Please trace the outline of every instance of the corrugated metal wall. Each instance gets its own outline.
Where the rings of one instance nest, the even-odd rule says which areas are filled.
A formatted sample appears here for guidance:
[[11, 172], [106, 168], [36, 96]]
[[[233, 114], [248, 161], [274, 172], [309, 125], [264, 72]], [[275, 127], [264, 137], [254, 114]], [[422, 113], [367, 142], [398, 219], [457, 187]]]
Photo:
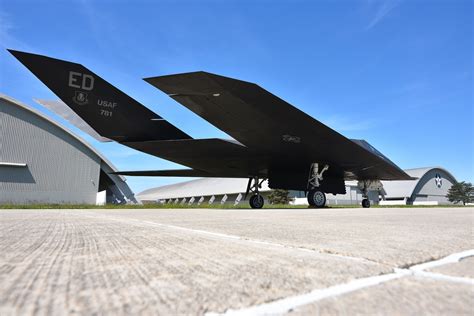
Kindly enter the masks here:
[[0, 162], [27, 163], [27, 167], [20, 167], [0, 166], [0, 203], [80, 203], [95, 204], [99, 184], [100, 158], [80, 142], [63, 130], [31, 112], [5, 100], [0, 98]]

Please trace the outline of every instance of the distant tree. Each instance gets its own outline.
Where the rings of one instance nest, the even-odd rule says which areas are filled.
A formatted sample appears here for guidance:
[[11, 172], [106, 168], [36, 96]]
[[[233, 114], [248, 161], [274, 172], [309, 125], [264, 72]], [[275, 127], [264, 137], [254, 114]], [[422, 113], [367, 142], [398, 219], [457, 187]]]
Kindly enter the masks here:
[[288, 204], [290, 200], [289, 195], [289, 190], [275, 189], [269, 194], [268, 198], [271, 204]]
[[474, 188], [471, 183], [467, 183], [463, 181], [453, 184], [451, 187], [448, 191], [448, 193], [446, 196], [450, 202], [457, 203], [461, 202], [464, 204], [474, 202]]

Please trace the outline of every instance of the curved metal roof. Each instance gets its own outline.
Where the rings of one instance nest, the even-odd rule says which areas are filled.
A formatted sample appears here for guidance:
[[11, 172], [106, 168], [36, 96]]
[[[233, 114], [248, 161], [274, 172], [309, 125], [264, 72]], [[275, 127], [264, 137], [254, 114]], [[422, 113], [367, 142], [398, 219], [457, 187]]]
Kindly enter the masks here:
[[[24, 110], [33, 114], [43, 120], [56, 127], [76, 140], [88, 149], [94, 154], [101, 160], [101, 169], [105, 168], [104, 172], [109, 173], [118, 171], [116, 167], [104, 156], [90, 144], [67, 128], [50, 118], [38, 111], [4, 94], [0, 93], [0, 99], [5, 101]], [[126, 178], [122, 176], [113, 174], [107, 174], [110, 178], [115, 184], [123, 196], [133, 203], [140, 203], [136, 198], [131, 190], [126, 183]], [[117, 190], [113, 188], [112, 191]]]
[[457, 181], [451, 173], [445, 169], [441, 167], [437, 166], [438, 167], [427, 167], [411, 169], [405, 169], [404, 171], [412, 177], [418, 178], [415, 180], [389, 181], [382, 181], [384, 188], [386, 192], [386, 198], [410, 198], [413, 194], [417, 186], [425, 175], [429, 172], [436, 169], [441, 171], [448, 175], [453, 181]]
[[[20, 102], [0, 92], [0, 98], [23, 109], [32, 113], [51, 124], [57, 127], [77, 140], [85, 146], [95, 154], [108, 166], [115, 172], [119, 170], [111, 163], [111, 162], [90, 144], [67, 128], [61, 125], [57, 122], [50, 118], [44, 114], [32, 108], [27, 105]], [[121, 181], [126, 181], [125, 177], [120, 176]]]
[[[194, 180], [187, 181], [149, 189], [139, 193], [136, 195], [142, 200], [155, 200], [172, 198], [210, 196], [214, 195], [237, 194], [245, 191], [248, 181], [246, 178], [202, 178]], [[260, 191], [268, 191], [269, 189], [266, 182], [264, 182]]]

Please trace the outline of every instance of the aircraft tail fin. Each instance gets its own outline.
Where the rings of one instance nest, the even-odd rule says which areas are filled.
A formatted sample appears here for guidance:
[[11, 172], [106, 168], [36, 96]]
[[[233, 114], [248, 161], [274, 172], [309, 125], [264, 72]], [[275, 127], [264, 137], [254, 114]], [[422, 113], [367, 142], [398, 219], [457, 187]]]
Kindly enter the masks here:
[[88, 124], [69, 107], [65, 103], [60, 100], [52, 100], [34, 99], [34, 101], [53, 112], [60, 116], [64, 119], [84, 132], [88, 134], [97, 140], [101, 142], [111, 142], [112, 140], [101, 136]]
[[79, 64], [39, 55], [11, 50], [7, 50], [14, 56], [78, 115], [101, 136], [118, 142], [131, 141], [184, 139], [190, 139], [191, 137], [159, 116], [88, 69]]

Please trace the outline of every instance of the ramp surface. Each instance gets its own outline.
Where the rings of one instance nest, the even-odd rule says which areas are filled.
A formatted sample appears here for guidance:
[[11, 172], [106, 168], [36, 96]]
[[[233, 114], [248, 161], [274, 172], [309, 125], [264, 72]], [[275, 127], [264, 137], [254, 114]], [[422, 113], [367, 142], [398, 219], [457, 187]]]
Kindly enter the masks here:
[[[127, 314], [132, 313], [185, 314], [244, 313], [263, 314], [273, 310], [279, 313], [318, 314], [412, 314], [427, 313], [473, 314], [474, 290], [472, 265], [465, 265], [474, 258], [472, 232], [473, 208], [427, 208], [412, 209], [244, 210], [0, 210], [0, 314]], [[436, 260], [459, 252], [458, 258], [422, 271], [411, 267], [417, 264]]]

